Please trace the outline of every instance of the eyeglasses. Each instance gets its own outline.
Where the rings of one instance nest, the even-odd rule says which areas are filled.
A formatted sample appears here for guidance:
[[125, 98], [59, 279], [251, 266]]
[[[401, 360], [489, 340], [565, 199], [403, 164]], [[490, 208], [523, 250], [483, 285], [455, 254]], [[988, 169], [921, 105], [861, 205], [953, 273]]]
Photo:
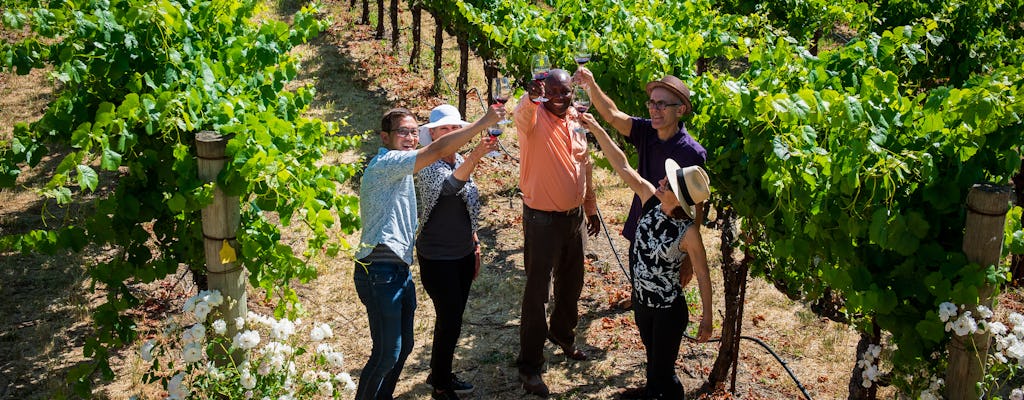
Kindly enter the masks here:
[[666, 103], [661, 101], [657, 101], [648, 100], [645, 105], [649, 108], [653, 108], [660, 111], [665, 109], [666, 107], [670, 107], [681, 106], [681, 103]]
[[411, 136], [414, 137], [418, 137], [419, 133], [417, 128], [401, 128], [390, 131], [396, 134], [400, 137], [407, 137]]

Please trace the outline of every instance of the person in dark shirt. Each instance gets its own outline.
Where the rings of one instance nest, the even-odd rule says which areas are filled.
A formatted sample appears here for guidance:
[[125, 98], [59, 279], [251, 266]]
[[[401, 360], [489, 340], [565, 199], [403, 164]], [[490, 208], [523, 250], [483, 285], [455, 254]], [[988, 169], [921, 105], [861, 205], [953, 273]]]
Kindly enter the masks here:
[[[692, 112], [691, 92], [685, 83], [675, 76], [667, 75], [660, 80], [650, 82], [645, 86], [649, 98], [646, 103], [650, 118], [633, 117], [622, 112], [597, 84], [591, 71], [581, 66], [574, 75], [574, 81], [586, 89], [591, 99], [592, 105], [609, 124], [635, 146], [638, 156], [638, 172], [642, 178], [654, 184], [665, 177], [664, 162], [668, 159], [672, 159], [682, 166], [703, 166], [706, 161], [706, 151], [688, 132], [682, 118]], [[638, 196], [634, 196], [628, 216], [621, 234], [629, 241], [632, 249], [642, 204]], [[692, 267], [687, 259], [681, 266], [685, 285], [692, 279]], [[696, 206], [695, 225], [698, 230], [704, 219], [704, 208], [702, 203]]]

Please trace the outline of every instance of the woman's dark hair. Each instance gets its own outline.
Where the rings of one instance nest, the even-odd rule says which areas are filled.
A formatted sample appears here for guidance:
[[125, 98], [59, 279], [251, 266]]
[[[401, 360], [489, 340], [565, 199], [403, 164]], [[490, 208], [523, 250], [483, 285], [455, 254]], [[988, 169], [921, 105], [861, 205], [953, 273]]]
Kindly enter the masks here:
[[674, 219], [691, 219], [685, 212], [682, 207], [683, 206], [676, 206], [676, 207], [672, 209], [670, 213], [668, 213], [668, 216]]
[[392, 132], [400, 120], [406, 117], [411, 117], [415, 118], [411, 111], [405, 108], [398, 107], [388, 110], [384, 115], [381, 122], [381, 130], [385, 132]]

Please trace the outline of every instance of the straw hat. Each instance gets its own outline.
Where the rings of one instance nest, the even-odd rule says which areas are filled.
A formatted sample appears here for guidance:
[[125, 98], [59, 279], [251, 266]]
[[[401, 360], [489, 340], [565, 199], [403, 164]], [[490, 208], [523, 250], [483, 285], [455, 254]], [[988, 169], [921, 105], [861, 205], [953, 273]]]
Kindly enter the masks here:
[[456, 107], [448, 104], [442, 104], [432, 109], [429, 118], [429, 122], [423, 125], [419, 129], [419, 143], [422, 145], [427, 145], [433, 141], [428, 129], [440, 126], [451, 125], [457, 125], [464, 126], [471, 124], [463, 120], [461, 115]]
[[709, 179], [705, 170], [699, 166], [680, 167], [673, 159], [666, 159], [665, 164], [666, 173], [672, 190], [683, 207], [684, 211], [691, 219], [695, 218], [695, 210], [694, 205], [706, 201], [710, 196]]

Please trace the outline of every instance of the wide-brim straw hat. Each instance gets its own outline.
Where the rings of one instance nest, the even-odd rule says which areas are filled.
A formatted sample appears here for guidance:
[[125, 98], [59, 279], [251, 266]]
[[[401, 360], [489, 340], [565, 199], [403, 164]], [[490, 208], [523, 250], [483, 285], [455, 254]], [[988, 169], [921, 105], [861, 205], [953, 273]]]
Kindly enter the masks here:
[[470, 124], [470, 123], [463, 120], [461, 115], [457, 108], [448, 104], [442, 104], [432, 109], [429, 118], [429, 122], [423, 125], [419, 129], [419, 142], [423, 145], [427, 145], [432, 142], [432, 138], [428, 129], [440, 126], [453, 125], [459, 125], [463, 127]]
[[684, 211], [691, 219], [695, 219], [695, 205], [706, 201], [710, 196], [709, 178], [705, 170], [699, 166], [680, 167], [673, 159], [666, 159], [665, 164], [666, 176], [668, 179], [672, 190], [681, 204]]

